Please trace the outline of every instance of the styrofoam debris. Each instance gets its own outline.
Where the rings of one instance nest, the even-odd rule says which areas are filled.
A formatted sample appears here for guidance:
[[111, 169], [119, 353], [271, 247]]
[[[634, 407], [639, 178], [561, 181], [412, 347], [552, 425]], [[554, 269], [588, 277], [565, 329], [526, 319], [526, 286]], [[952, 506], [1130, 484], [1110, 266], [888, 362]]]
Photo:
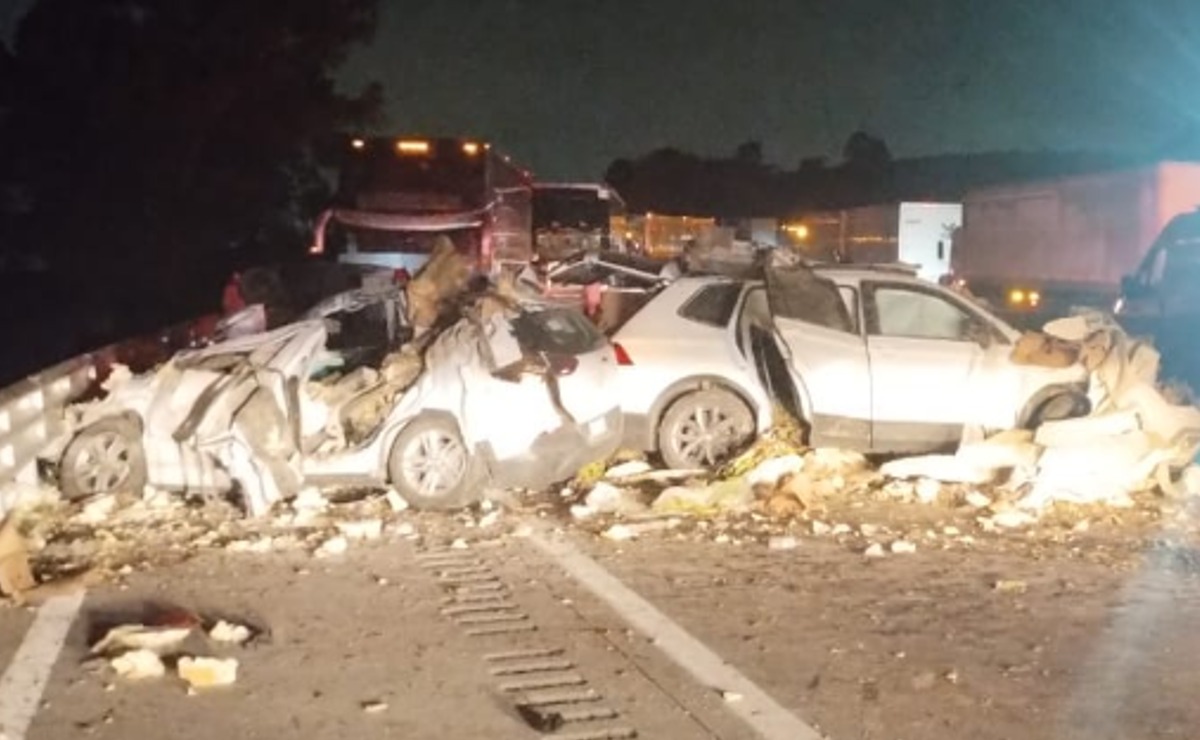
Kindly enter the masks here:
[[138, 680], [162, 677], [165, 673], [165, 667], [160, 657], [154, 651], [146, 649], [138, 649], [125, 652], [111, 659], [110, 665], [119, 677], [129, 680]]
[[797, 453], [780, 457], [772, 458], [763, 461], [753, 468], [745, 477], [746, 482], [751, 486], [762, 484], [775, 486], [784, 475], [800, 472], [805, 467], [805, 459]]
[[337, 522], [336, 527], [341, 534], [349, 540], [370, 540], [377, 539], [382, 535], [383, 523], [381, 519], [367, 519], [365, 520], [345, 521]]
[[248, 641], [252, 636], [252, 631], [244, 625], [228, 622], [224, 620], [220, 620], [210, 629], [208, 634], [211, 639], [217, 642], [227, 643], [241, 645]]
[[339, 535], [330, 538], [326, 540], [318, 547], [314, 553], [315, 557], [330, 557], [339, 555], [345, 553], [348, 549], [348, 542], [345, 536]]
[[191, 688], [198, 689], [231, 685], [237, 681], [238, 661], [234, 658], [226, 658], [222, 659], [207, 657], [194, 657], [187, 656], [180, 658], [177, 664], [178, 676], [188, 683]]

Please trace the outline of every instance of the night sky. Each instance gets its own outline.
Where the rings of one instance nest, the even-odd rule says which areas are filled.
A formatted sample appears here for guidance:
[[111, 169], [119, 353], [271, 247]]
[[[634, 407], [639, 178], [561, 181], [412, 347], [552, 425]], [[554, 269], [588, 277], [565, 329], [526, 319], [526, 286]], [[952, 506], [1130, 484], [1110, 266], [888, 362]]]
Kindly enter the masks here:
[[[837, 155], [849, 132], [861, 127], [885, 139], [896, 156], [1006, 148], [1140, 148], [1177, 135], [1200, 116], [1200, 2], [1191, 0], [779, 0], [708, 1], [440, 0], [419, 3], [382, 0], [383, 18], [374, 44], [354, 56], [341, 75], [351, 86], [372, 77], [385, 83], [390, 128], [399, 131], [470, 134], [490, 138], [546, 178], [597, 178], [615, 156], [634, 156], [667, 144], [708, 154], [727, 154], [747, 138], [763, 141], [767, 160], [792, 169], [803, 155]], [[29, 0], [0, 0], [11, 8]]]

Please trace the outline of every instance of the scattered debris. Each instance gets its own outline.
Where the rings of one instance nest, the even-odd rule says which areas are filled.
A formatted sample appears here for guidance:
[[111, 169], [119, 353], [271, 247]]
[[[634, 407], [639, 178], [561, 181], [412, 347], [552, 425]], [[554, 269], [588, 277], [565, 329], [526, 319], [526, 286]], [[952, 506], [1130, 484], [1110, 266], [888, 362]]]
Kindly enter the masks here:
[[17, 516], [9, 513], [0, 524], [0, 595], [11, 597], [19, 597], [21, 593], [36, 586], [36, 581], [30, 568], [28, 553], [25, 540], [17, 530]]
[[868, 558], [875, 558], [884, 557], [886, 553], [882, 545], [878, 543], [873, 543], [867, 547], [863, 554]]
[[799, 542], [795, 537], [789, 536], [777, 536], [769, 538], [768, 543], [768, 549], [778, 551], [795, 549], [799, 546]]
[[381, 519], [369, 519], [365, 520], [341, 521], [335, 525], [342, 536], [348, 540], [372, 540], [377, 539], [382, 535], [383, 523]]
[[388, 703], [380, 700], [373, 700], [371, 701], [363, 702], [361, 706], [363, 711], [368, 714], [377, 714], [388, 710]]
[[340, 555], [346, 552], [348, 548], [348, 542], [345, 536], [339, 535], [330, 538], [326, 540], [318, 547], [314, 553], [315, 557], [330, 557]]
[[635, 531], [629, 526], [622, 524], [615, 524], [604, 531], [601, 536], [607, 539], [615, 541], [623, 541], [632, 539], [637, 536]]
[[224, 620], [220, 620], [209, 630], [208, 634], [211, 639], [217, 642], [241, 645], [249, 641], [253, 635], [253, 631], [248, 627], [244, 625], [231, 623]]
[[391, 510], [395, 513], [403, 512], [409, 508], [408, 502], [394, 489], [389, 489], [385, 495], [385, 499]]
[[451, 549], [462, 550], [469, 549], [469, 545], [465, 539], [461, 538], [457, 538], [450, 545]]
[[159, 678], [165, 675], [165, 667], [159, 655], [150, 649], [133, 649], [120, 654], [110, 660], [110, 665], [116, 674], [120, 677], [127, 680], [140, 680], [154, 678]]
[[992, 584], [995, 591], [1003, 593], [1009, 593], [1022, 594], [1027, 591], [1027, 584], [1024, 580], [1006, 579], [1001, 579]]
[[231, 685], [237, 681], [238, 661], [234, 658], [193, 657], [186, 656], [180, 658], [177, 664], [177, 671], [180, 678], [187, 682], [191, 689], [200, 689]]
[[91, 655], [109, 657], [132, 651], [148, 651], [156, 655], [162, 655], [177, 650], [192, 632], [193, 628], [190, 624], [179, 626], [150, 626], [139, 624], [127, 624], [113, 627], [91, 648]]
[[104, 494], [88, 500], [83, 506], [80, 512], [76, 517], [76, 521], [82, 524], [99, 524], [111, 517], [117, 506], [117, 497], [112, 494]]
[[916, 544], [905, 540], [897, 540], [892, 543], [889, 550], [894, 554], [911, 554], [916, 552], [917, 548]]
[[732, 691], [721, 691], [721, 695], [724, 701], [728, 703], [735, 703], [740, 702], [745, 698], [742, 694]]

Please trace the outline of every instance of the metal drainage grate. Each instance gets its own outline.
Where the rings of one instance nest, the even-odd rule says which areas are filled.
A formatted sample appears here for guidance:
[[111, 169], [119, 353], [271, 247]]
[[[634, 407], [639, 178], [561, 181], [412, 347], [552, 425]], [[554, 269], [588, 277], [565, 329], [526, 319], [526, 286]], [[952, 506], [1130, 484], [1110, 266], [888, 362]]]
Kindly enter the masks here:
[[[628, 740], [639, 737], [633, 728], [616, 723], [620, 718], [619, 712], [603, 703], [603, 696], [589, 685], [562, 648], [549, 647], [490, 653], [483, 656], [489, 671], [504, 692], [514, 695], [516, 707], [523, 720], [533, 729], [554, 740]], [[480, 558], [459, 549], [418, 552], [417, 559], [449, 592], [439, 612], [463, 627], [468, 636], [478, 637], [536, 631], [537, 627], [511, 598], [511, 591]]]

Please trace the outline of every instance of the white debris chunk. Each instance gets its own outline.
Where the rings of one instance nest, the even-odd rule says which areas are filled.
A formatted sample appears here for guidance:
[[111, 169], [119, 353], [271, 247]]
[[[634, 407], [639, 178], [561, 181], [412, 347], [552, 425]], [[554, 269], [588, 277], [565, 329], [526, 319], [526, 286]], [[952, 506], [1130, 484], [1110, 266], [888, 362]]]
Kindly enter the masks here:
[[601, 536], [607, 539], [615, 541], [623, 541], [632, 539], [636, 537], [636, 532], [628, 526], [623, 524], [615, 524], [603, 532]]
[[799, 455], [794, 454], [765, 460], [752, 469], [745, 477], [746, 482], [751, 486], [762, 484], [775, 486], [783, 476], [800, 472], [805, 467], [805, 459]]
[[225, 549], [230, 552], [261, 554], [270, 553], [274, 548], [274, 540], [270, 537], [262, 537], [251, 540], [236, 540], [227, 544]]
[[461, 538], [457, 538], [450, 545], [451, 549], [462, 550], [469, 549], [469, 545], [465, 539]]
[[339, 532], [348, 540], [372, 540], [377, 539], [382, 535], [383, 523], [381, 519], [367, 519], [361, 520], [337, 522], [336, 526]]
[[833, 527], [823, 521], [817, 520], [813, 520], [811, 523], [811, 530], [814, 535], [819, 536], [828, 535], [833, 531]]
[[408, 502], [394, 489], [389, 489], [385, 495], [385, 499], [392, 511], [398, 513], [407, 510], [409, 506]]
[[1020, 528], [1035, 523], [1038, 518], [1027, 512], [1016, 510], [1009, 510], [998, 512], [989, 519], [983, 520], [990, 522], [993, 526], [1007, 529]]
[[117, 499], [113, 494], [104, 494], [93, 498], [86, 502], [81, 511], [74, 519], [79, 523], [92, 525], [101, 523], [108, 519], [116, 509]]
[[882, 545], [878, 543], [872, 543], [863, 553], [866, 558], [878, 558], [882, 557], [886, 554]]
[[241, 645], [248, 641], [252, 636], [252, 631], [244, 625], [228, 622], [224, 620], [220, 620], [210, 629], [208, 634], [211, 639], [217, 642]]
[[300, 491], [292, 501], [291, 506], [296, 511], [323, 512], [328, 509], [329, 503], [325, 496], [315, 487], [306, 487]]
[[105, 380], [101, 383], [101, 388], [107, 393], [111, 393], [114, 389], [126, 383], [134, 377], [134, 375], [129, 367], [122, 363], [115, 363], [110, 366], [109, 374]]
[[611, 481], [644, 474], [653, 470], [653, 467], [647, 462], [640, 460], [633, 460], [613, 466], [606, 471], [603, 479]]
[[91, 655], [108, 655], [133, 651], [148, 651], [157, 655], [172, 651], [178, 647], [191, 633], [190, 627], [157, 627], [138, 624], [127, 624], [113, 627], [91, 649]]
[[1019, 502], [1022, 508], [1036, 510], [1057, 501], [1081, 504], [1097, 503], [1118, 504], [1128, 500], [1129, 494], [1152, 487], [1155, 472], [1162, 463], [1169, 462], [1172, 452], [1157, 448], [1147, 433], [1135, 432], [1112, 437], [1090, 439], [1065, 446], [1049, 448], [1042, 454], [1032, 491]]
[[624, 490], [604, 481], [597, 482], [586, 496], [584, 502], [586, 507], [594, 513], [615, 513], [625, 508], [629, 494]]
[[995, 470], [985, 467], [981, 467], [968, 460], [952, 455], [926, 455], [922, 456], [902, 458], [885, 463], [880, 469], [881, 474], [891, 478], [906, 479], [920, 478], [951, 483], [981, 484], [989, 482], [995, 478]]
[[188, 683], [190, 688], [197, 689], [231, 685], [237, 681], [238, 661], [233, 658], [220, 659], [208, 657], [183, 657], [177, 663], [178, 676]]
[[855, 451], [836, 448], [817, 448], [808, 452], [806, 456], [806, 465], [816, 473], [824, 475], [839, 474], [843, 475], [867, 468], [868, 462], [863, 454]]
[[493, 510], [483, 515], [478, 521], [478, 526], [481, 528], [487, 528], [493, 526], [498, 522], [502, 515], [501, 510]]
[[348, 542], [345, 536], [338, 535], [328, 539], [319, 546], [313, 554], [317, 557], [328, 557], [340, 555], [346, 552], [348, 548]]
[[1044, 423], [1038, 429], [1035, 436], [1036, 443], [1046, 447], [1056, 447], [1086, 444], [1138, 431], [1140, 426], [1137, 414], [1131, 411], [1125, 411]]
[[980, 509], [988, 507], [992, 504], [992, 500], [988, 496], [977, 490], [970, 490], [965, 496], [965, 500], [968, 505], [974, 508]]
[[936, 502], [941, 492], [942, 488], [941, 484], [936, 480], [928, 478], [923, 478], [918, 480], [914, 489], [917, 498], [921, 503], [928, 504]]
[[729, 691], [722, 691], [721, 694], [723, 699], [728, 703], [735, 703], [740, 702], [744, 699], [743, 695], [737, 692]]
[[890, 549], [893, 554], [911, 554], [916, 552], [917, 546], [912, 542], [904, 540], [897, 540], [891, 544]]
[[795, 537], [789, 536], [775, 536], [768, 539], [768, 548], [771, 550], [779, 551], [796, 549], [799, 545], [798, 541]]
[[129, 650], [110, 660], [110, 665], [119, 677], [129, 680], [138, 680], [162, 677], [165, 673], [165, 667], [159, 655], [148, 649]]
[[385, 701], [375, 700], [362, 703], [362, 708], [365, 713], [372, 714], [382, 713], [388, 709], [388, 705]]

